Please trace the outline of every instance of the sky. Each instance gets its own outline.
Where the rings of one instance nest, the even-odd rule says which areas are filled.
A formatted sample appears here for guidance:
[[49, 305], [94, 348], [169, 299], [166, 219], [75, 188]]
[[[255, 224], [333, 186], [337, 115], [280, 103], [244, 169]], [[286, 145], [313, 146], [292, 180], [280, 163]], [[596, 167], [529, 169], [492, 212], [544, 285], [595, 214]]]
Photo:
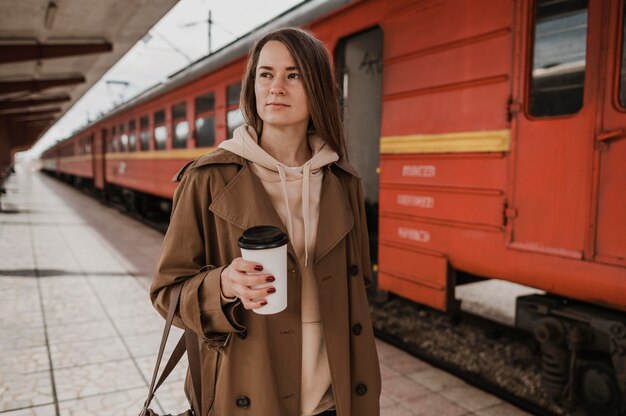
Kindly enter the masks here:
[[70, 136], [75, 131], [122, 102], [130, 99], [208, 53], [208, 11], [211, 10], [213, 23], [212, 38], [212, 50], [215, 51], [256, 27], [301, 2], [301, 0], [276, 0], [268, 1], [246, 0], [180, 0], [148, 33], [143, 39], [139, 41], [60, 119], [46, 133], [31, 149], [19, 157], [31, 158], [35, 157], [58, 141]]

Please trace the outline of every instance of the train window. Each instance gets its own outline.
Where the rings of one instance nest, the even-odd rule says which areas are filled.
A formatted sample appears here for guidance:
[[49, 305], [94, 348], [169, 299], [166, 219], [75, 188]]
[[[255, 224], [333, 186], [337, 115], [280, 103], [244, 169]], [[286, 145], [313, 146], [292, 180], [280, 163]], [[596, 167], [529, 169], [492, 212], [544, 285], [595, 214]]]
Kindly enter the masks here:
[[167, 128], [164, 126], [160, 126], [155, 128], [154, 132], [156, 149], [161, 150], [165, 149], [166, 145], [167, 137]]
[[588, 0], [538, 0], [536, 4], [535, 17], [533, 60], [531, 79], [530, 102], [530, 113], [534, 116], [552, 116], [572, 114], [582, 109], [586, 60], [586, 49]]
[[116, 133], [116, 127], [114, 126], [112, 126], [111, 131], [111, 151], [113, 152], [117, 152], [118, 150], [118, 146]]
[[167, 129], [164, 124], [165, 124], [165, 110], [161, 110], [154, 113], [154, 126], [155, 150], [162, 150], [166, 148], [167, 136]]
[[136, 151], [137, 140], [136, 137], [137, 137], [136, 132], [136, 120], [131, 120], [129, 123], [129, 151]]
[[228, 137], [232, 137], [234, 130], [238, 127], [245, 123], [244, 122], [243, 116], [241, 111], [238, 107], [240, 94], [241, 90], [241, 82], [229, 85], [227, 88], [228, 106], [227, 119]]
[[621, 60], [619, 88], [619, 101], [622, 107], [626, 107], [626, 5], [623, 6], [622, 31], [622, 43]]
[[214, 92], [209, 93], [201, 96], [196, 97], [195, 102], [195, 108], [196, 114], [212, 111], [214, 110], [215, 102]]
[[228, 106], [234, 105], [238, 105], [239, 104], [239, 100], [241, 89], [241, 82], [237, 82], [239, 83], [229, 85], [227, 88], [227, 94]]
[[145, 151], [149, 150], [149, 135], [150, 137], [149, 128], [149, 120], [148, 116], [142, 116], [140, 119], [140, 150]]
[[165, 123], [165, 111], [163, 110], [161, 110], [154, 113], [154, 124], [157, 125], [161, 125]]
[[186, 103], [184, 102], [174, 105], [172, 108], [173, 130], [173, 148], [185, 148], [187, 144], [187, 140], [189, 135], [189, 124], [186, 118]]
[[112, 143], [113, 143], [112, 139], [113, 138], [108, 136], [109, 131], [105, 129], [103, 130], [102, 131], [102, 135], [103, 141], [105, 145], [105, 152], [110, 154], [113, 150], [112, 149]]
[[173, 148], [185, 148], [189, 134], [190, 130], [189, 128], [189, 124], [187, 120], [181, 120], [175, 123], [174, 138]]
[[215, 145], [215, 122], [214, 117], [215, 97], [213, 92], [209, 93], [195, 98], [195, 109], [196, 113], [195, 122], [197, 142], [197, 147], [209, 147]]
[[125, 152], [128, 151], [128, 136], [125, 131], [125, 125], [120, 123], [119, 127], [120, 137], [119, 148], [121, 152]]
[[196, 118], [195, 122], [196, 126], [197, 142], [197, 147], [209, 147], [215, 145], [215, 126], [214, 117], [212, 114], [211, 116], [201, 117]]
[[243, 114], [239, 108], [229, 111], [227, 115], [228, 137], [232, 137], [235, 129], [240, 126], [244, 124]]
[[172, 118], [174, 119], [185, 118], [186, 116], [186, 104], [187, 103], [183, 102], [172, 106]]

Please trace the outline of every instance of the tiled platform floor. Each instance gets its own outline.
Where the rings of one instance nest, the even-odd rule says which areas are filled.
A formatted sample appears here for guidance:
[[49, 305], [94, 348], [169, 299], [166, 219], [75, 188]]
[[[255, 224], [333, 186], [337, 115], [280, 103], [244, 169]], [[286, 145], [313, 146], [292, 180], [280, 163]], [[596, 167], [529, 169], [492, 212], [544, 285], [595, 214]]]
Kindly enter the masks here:
[[[79, 415], [136, 416], [147, 393], [147, 385], [158, 347], [163, 322], [149, 304], [147, 289], [163, 236], [65, 185], [23, 166], [17, 166], [17, 172], [7, 183], [8, 192], [1, 201], [4, 212], [0, 213], [0, 416], [62, 416]], [[385, 416], [410, 416], [414, 415], [451, 416], [470, 415], [517, 416], [525, 413], [382, 342], [378, 343], [383, 382], [380, 413]], [[154, 409], [161, 412], [160, 404], [170, 413], [183, 411], [186, 407], [182, 384], [185, 368], [181, 364], [157, 395]], [[179, 331], [171, 335], [172, 345]]]

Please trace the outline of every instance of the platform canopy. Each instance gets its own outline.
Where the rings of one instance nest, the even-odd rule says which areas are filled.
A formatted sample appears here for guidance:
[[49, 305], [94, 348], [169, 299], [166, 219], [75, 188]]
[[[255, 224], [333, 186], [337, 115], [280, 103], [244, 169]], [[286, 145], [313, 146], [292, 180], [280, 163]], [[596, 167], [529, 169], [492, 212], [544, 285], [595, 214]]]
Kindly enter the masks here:
[[0, 184], [3, 172], [10, 163], [14, 152], [28, 149], [78, 100], [138, 41], [176, 4], [178, 0], [105, 0], [95, 1], [73, 0], [1, 0], [0, 5]]

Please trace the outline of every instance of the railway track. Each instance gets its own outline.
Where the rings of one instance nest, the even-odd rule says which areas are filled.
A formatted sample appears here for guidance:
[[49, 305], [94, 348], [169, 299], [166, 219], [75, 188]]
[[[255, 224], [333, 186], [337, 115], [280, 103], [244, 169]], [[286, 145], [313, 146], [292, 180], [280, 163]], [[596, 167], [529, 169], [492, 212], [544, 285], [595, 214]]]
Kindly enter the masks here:
[[[143, 214], [139, 212], [129, 210], [123, 200], [115, 199], [106, 199], [97, 194], [91, 188], [79, 188], [73, 187], [90, 196], [98, 200], [103, 204], [110, 207], [127, 216], [163, 234], [166, 232], [168, 225], [168, 220], [169, 216], [164, 216], [163, 212], [153, 213], [148, 212]], [[159, 218], [157, 220], [149, 218], [150, 216]]]
[[168, 225], [168, 221], [157, 221], [147, 218], [139, 213], [133, 212], [128, 211], [124, 205], [116, 202], [110, 201], [102, 201], [107, 205], [130, 217], [151, 228], [163, 234], [166, 232]]
[[375, 336], [434, 366], [443, 369], [477, 388], [490, 393], [532, 414], [542, 416], [558, 416], [568, 414], [566, 410], [546, 396], [540, 385], [540, 361], [537, 351], [538, 347], [532, 338], [513, 329], [466, 313], [461, 313], [454, 317], [416, 304], [398, 297], [394, 297], [385, 302], [378, 302], [372, 299], [370, 303]]

